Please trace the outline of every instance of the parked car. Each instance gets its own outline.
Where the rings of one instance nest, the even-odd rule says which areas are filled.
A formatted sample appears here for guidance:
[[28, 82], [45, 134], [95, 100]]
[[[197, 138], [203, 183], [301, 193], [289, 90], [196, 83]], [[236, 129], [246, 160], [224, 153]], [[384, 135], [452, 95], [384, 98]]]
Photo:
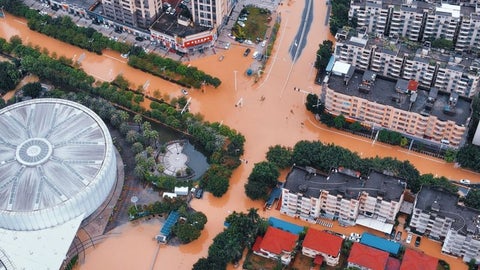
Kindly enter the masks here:
[[245, 27], [245, 23], [241, 21], [237, 21], [237, 24], [241, 26], [241, 27]]
[[199, 199], [203, 197], [203, 192], [204, 192], [202, 188], [198, 188], [195, 192], [195, 198]]
[[252, 54], [252, 58], [255, 59], [258, 57], [260, 53], [257, 51], [256, 51]]
[[261, 46], [264, 47], [266, 46], [266, 42], [268, 41], [264, 40], [261, 42]]
[[251, 51], [251, 49], [249, 48], [247, 48], [244, 53], [243, 56], [246, 56], [244, 57], [248, 56]]
[[140, 36], [138, 36], [134, 38], [136, 39], [134, 40], [139, 41], [144, 41], [144, 38]]
[[390, 234], [390, 240], [394, 240], [395, 239], [396, 231], [394, 228]]
[[417, 236], [415, 240], [415, 247], [419, 247], [421, 242], [421, 236]]
[[188, 95], [188, 91], [186, 89], [182, 88], [181, 90], [182, 94], [187, 95]]
[[410, 244], [413, 236], [410, 232], [407, 236], [406, 241], [407, 244]]
[[395, 238], [396, 241], [401, 241], [402, 232], [400, 231], [398, 231]]
[[356, 233], [351, 233], [349, 238], [348, 239], [353, 242], [360, 242], [361, 236], [360, 234]]
[[469, 185], [471, 183], [470, 180], [466, 179], [461, 179], [460, 182], [462, 184]]

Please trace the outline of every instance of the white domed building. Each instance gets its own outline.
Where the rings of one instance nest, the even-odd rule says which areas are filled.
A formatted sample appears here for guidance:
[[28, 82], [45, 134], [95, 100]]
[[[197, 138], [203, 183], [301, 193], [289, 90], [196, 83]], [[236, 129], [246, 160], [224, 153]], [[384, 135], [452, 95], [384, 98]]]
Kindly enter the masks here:
[[82, 220], [94, 212], [106, 199], [115, 183], [117, 169], [114, 148], [110, 134], [105, 124], [94, 112], [82, 105], [71, 101], [59, 99], [35, 99], [12, 105], [0, 110], [0, 269], [59, 269]]

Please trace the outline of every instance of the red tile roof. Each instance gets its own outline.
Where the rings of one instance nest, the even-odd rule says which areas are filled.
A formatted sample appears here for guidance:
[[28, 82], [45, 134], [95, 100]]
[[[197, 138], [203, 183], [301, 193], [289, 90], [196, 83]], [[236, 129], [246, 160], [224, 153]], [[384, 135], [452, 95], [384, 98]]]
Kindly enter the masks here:
[[313, 263], [317, 265], [321, 265], [323, 262], [323, 256], [319, 255], [317, 255], [314, 260]]
[[257, 252], [260, 251], [260, 246], [263, 240], [264, 239], [260, 236], [257, 236], [256, 240], [252, 248], [252, 252], [253, 251]]
[[419, 83], [418, 82], [414, 80], [410, 80], [408, 83], [408, 85], [407, 89], [411, 91], [417, 91]]
[[263, 240], [260, 245], [260, 248], [271, 253], [276, 254], [281, 254], [283, 251], [292, 252], [296, 245], [296, 241], [298, 240], [298, 235], [287, 232], [270, 226], [267, 230], [266, 234], [264, 235]]
[[326, 254], [335, 257], [338, 255], [342, 245], [343, 240], [341, 237], [322, 231], [317, 230], [312, 228], [309, 228], [303, 242], [303, 247], [304, 247]]
[[436, 270], [438, 265], [438, 258], [433, 257], [426, 254], [425, 253], [416, 251], [412, 249], [406, 249], [400, 269], [401, 270]]
[[387, 261], [387, 265], [385, 269], [386, 270], [399, 270], [400, 268], [401, 263], [400, 260], [397, 259], [392, 257], [389, 257]]
[[369, 268], [373, 270], [384, 270], [386, 266], [389, 255], [387, 252], [383, 251], [355, 242], [352, 246], [348, 260], [348, 262], [361, 266]]

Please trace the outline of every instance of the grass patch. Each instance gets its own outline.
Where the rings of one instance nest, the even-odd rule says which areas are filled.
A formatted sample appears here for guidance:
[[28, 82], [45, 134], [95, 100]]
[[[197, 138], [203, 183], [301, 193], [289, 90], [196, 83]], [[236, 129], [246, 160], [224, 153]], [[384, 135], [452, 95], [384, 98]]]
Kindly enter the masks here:
[[238, 17], [241, 17], [248, 12], [247, 21], [244, 21], [246, 27], [241, 27], [237, 22], [232, 29], [233, 34], [237, 37], [254, 41], [258, 38], [262, 40], [265, 37], [269, 22], [269, 17], [271, 20], [271, 13], [268, 9], [260, 8], [252, 6], [248, 6], [243, 9]]

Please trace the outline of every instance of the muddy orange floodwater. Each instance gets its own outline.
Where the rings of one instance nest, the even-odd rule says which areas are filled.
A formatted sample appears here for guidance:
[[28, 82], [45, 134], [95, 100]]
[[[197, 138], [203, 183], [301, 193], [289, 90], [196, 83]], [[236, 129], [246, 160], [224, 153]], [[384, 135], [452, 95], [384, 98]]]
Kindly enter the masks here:
[[[192, 200], [192, 207], [208, 215], [208, 222], [200, 238], [192, 243], [180, 246], [158, 246], [153, 238], [161, 228], [158, 221], [128, 224], [118, 228], [103, 242], [88, 250], [85, 258], [77, 269], [85, 270], [96, 269], [173, 269], [178, 270], [189, 269], [201, 257], [206, 256], [213, 237], [223, 230], [223, 222], [226, 216], [233, 211], [246, 211], [249, 207], [262, 208], [261, 204], [245, 198], [243, 186], [255, 163], [263, 161], [269, 146], [279, 144], [292, 147], [298, 140], [320, 140], [326, 143], [334, 143], [358, 152], [362, 157], [381, 156], [391, 156], [403, 160], [410, 160], [421, 172], [445, 176], [451, 179], [469, 178], [478, 180], [478, 175], [468, 171], [454, 168], [451, 164], [399, 148], [382, 144], [331, 129], [319, 124], [304, 108], [305, 97], [307, 92], [319, 93], [319, 86], [313, 83], [315, 75], [313, 64], [318, 46], [323, 40], [332, 38], [325, 23], [326, 5], [321, 1], [314, 1], [314, 22], [306, 36], [305, 48], [294, 63], [288, 51], [298, 30], [302, 17], [303, 1], [289, 1], [290, 5], [282, 5], [278, 11], [282, 17], [282, 23], [275, 45], [273, 56], [269, 61], [261, 80], [256, 83], [244, 73], [254, 60], [250, 57], [243, 57], [244, 45], [233, 44], [229, 50], [217, 50], [217, 54], [193, 60], [190, 64], [222, 80], [222, 85], [216, 89], [208, 87], [203, 91], [193, 90], [188, 94], [192, 98], [191, 111], [201, 113], [209, 121], [221, 122], [241, 132], [246, 138], [244, 159], [249, 160], [248, 164], [242, 164], [233, 174], [229, 191], [221, 198], [216, 198], [207, 193], [202, 200]], [[150, 95], [155, 90], [171, 97], [181, 95], [180, 87], [132, 68], [117, 53], [109, 51], [100, 56], [55, 40], [29, 30], [23, 20], [10, 15], [0, 23], [0, 36], [7, 38], [17, 34], [27, 43], [40, 46], [75, 60], [82, 59], [81, 65], [84, 70], [99, 80], [111, 81], [117, 74], [123, 74], [135, 87], [144, 86]], [[443, 256], [451, 265], [453, 269], [466, 269], [460, 260]], [[425, 245], [428, 253], [439, 257], [440, 245]], [[277, 210], [260, 213], [265, 216], [280, 216]], [[222, 62], [218, 60], [219, 53], [225, 56]], [[302, 89], [301, 92], [293, 91], [294, 87]], [[362, 228], [356, 227], [348, 229], [354, 231]], [[291, 220], [283, 215], [283, 219]]]

